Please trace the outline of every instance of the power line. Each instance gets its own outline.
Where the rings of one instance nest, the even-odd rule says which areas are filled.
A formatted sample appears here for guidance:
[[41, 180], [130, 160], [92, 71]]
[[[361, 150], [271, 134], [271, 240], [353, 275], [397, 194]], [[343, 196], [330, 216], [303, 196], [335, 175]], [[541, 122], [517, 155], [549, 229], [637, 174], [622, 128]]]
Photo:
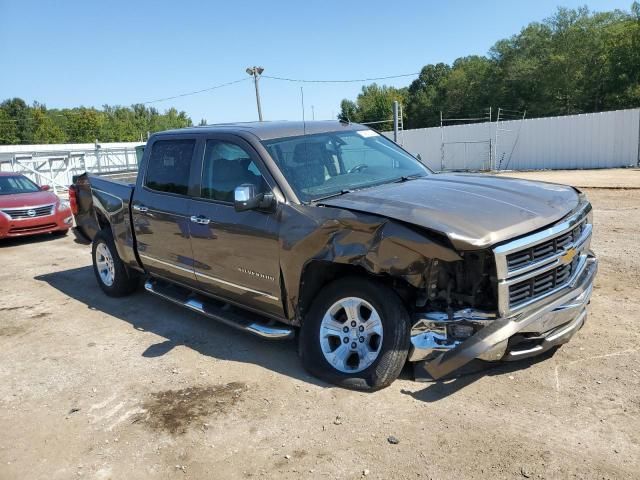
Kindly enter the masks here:
[[210, 91], [235, 84], [243, 82], [250, 80], [247, 78], [244, 78], [229, 82], [228, 82], [199, 90], [180, 94], [168, 97], [160, 98], [140, 103], [145, 105], [164, 101], [183, 97], [193, 95]]
[[[265, 75], [262, 75], [263, 78], [268, 78], [274, 80], [301, 83], [358, 83], [401, 78], [420, 75], [420, 72], [380, 77], [375, 77], [359, 79], [325, 80], [327, 79], [318, 80], [298, 79]], [[249, 80], [248, 78], [243, 78], [202, 89], [183, 93], [171, 96], [151, 100], [143, 102], [139, 102], [139, 104], [146, 105], [198, 94], [237, 84]], [[6, 119], [0, 120], [1, 123], [28, 121], [36, 121], [32, 118], [26, 118], [24, 119]], [[70, 113], [74, 114], [79, 112], [75, 112], [70, 109], [64, 114], [46, 114], [49, 116], [63, 116]]]
[[[224, 87], [240, 83], [248, 80], [247, 78], [243, 78], [234, 81], [228, 82], [203, 89], [171, 96], [138, 103], [139, 104], [146, 105], [150, 104], [183, 97], [193, 95], [210, 91]], [[22, 119], [1, 119], [0, 123], [15, 122], [34, 122], [35, 118], [26, 118]], [[78, 112], [67, 108], [65, 114], [56, 114], [46, 113], [45, 115], [49, 117], [54, 116], [64, 117], [69, 114], [80, 114], [83, 112]]]
[[262, 78], [267, 78], [275, 80], [292, 82], [307, 83], [354, 83], [384, 80], [407, 77], [412, 76], [416, 76], [420, 74], [420, 72], [406, 74], [396, 75], [381, 77], [358, 79], [340, 80], [318, 80], [300, 79], [296, 79], [266, 75], [262, 75]]

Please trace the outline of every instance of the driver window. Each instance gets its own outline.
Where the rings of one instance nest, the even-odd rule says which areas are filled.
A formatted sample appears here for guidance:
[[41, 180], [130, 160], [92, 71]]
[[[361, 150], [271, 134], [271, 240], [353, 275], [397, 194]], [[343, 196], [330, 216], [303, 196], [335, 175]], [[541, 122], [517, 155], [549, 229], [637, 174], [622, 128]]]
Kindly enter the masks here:
[[201, 196], [203, 198], [227, 202], [234, 202], [234, 188], [243, 184], [254, 184], [257, 193], [266, 193], [267, 185], [250, 155], [243, 147], [227, 141], [213, 140], [207, 140], [206, 145], [202, 175]]

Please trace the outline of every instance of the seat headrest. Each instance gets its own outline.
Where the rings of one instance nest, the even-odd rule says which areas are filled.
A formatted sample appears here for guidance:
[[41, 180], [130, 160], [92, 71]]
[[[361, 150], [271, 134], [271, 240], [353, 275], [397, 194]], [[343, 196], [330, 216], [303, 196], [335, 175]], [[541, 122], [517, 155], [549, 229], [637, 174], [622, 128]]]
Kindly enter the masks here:
[[325, 146], [320, 143], [308, 143], [297, 144], [294, 149], [293, 160], [295, 163], [306, 164], [311, 164], [322, 163], [326, 160], [327, 152]]
[[246, 170], [246, 168], [241, 162], [233, 160], [228, 160], [223, 158], [219, 158], [212, 161], [213, 170], [218, 176], [227, 178], [241, 176]]

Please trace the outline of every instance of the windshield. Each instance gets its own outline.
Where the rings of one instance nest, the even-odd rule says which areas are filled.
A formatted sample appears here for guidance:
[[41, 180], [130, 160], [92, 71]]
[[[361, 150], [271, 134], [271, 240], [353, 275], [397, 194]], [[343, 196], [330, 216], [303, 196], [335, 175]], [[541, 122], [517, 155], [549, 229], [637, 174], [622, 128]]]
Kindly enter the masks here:
[[429, 174], [429, 170], [417, 160], [385, 137], [371, 130], [351, 130], [269, 140], [263, 143], [299, 198], [306, 202], [348, 191], [400, 180], [415, 176], [423, 176]]
[[25, 193], [29, 193], [39, 191], [39, 187], [29, 179], [23, 176], [0, 176], [0, 195], [4, 195]]

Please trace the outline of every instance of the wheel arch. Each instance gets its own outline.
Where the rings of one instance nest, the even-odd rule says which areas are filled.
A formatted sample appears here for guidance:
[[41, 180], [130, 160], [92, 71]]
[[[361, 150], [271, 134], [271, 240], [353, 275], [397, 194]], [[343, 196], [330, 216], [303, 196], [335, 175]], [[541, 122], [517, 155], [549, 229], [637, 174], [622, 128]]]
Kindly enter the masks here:
[[348, 276], [360, 277], [370, 281], [386, 285], [396, 292], [409, 311], [414, 302], [419, 290], [400, 277], [394, 277], [384, 273], [376, 274], [359, 265], [318, 260], [312, 260], [306, 263], [301, 273], [297, 306], [297, 319], [300, 324], [304, 323], [304, 318], [314, 300], [322, 288], [335, 280]]

